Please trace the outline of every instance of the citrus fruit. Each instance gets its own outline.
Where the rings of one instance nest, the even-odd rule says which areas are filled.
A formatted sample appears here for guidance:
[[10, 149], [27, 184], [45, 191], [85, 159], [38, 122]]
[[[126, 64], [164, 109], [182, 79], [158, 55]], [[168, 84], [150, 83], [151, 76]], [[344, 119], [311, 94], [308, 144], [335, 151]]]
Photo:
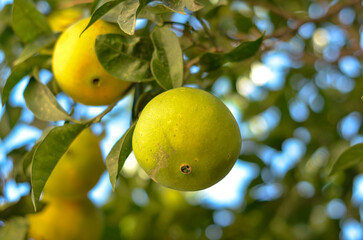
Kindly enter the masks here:
[[152, 99], [145, 107], [141, 113], [135, 128], [132, 141], [133, 149], [136, 158], [140, 165], [153, 180], [165, 186], [179, 190], [200, 190], [211, 186], [219, 181], [231, 170], [239, 155], [242, 141], [238, 124], [229, 110], [222, 101], [208, 92], [199, 89], [182, 87], [166, 91]]
[[96, 36], [111, 33], [122, 33], [118, 27], [106, 22], [102, 20], [98, 20], [81, 35], [80, 34], [86, 27], [89, 21], [88, 17], [77, 22], [64, 31], [57, 41], [54, 50], [52, 61], [52, 66], [54, 75], [60, 87], [63, 91], [77, 102], [87, 105], [108, 105], [118, 100], [124, 92], [128, 89], [131, 84], [130, 82], [123, 81], [112, 76], [106, 72], [98, 60], [95, 50]]
[[55, 11], [48, 15], [47, 19], [50, 26], [54, 32], [62, 32], [67, 29], [70, 25], [79, 20], [82, 18], [82, 10], [81, 8], [73, 7], [74, 8], [70, 8], [60, 9]]
[[29, 237], [35, 240], [97, 240], [101, 239], [102, 231], [103, 229], [102, 216], [98, 209], [86, 198], [81, 201], [53, 201], [46, 205], [43, 210], [38, 213], [26, 215], [29, 222]]
[[44, 199], [54, 198], [71, 199], [75, 199], [84, 198], [91, 189], [95, 186], [99, 179], [105, 168], [99, 143], [98, 137], [93, 134], [91, 130], [88, 128], [81, 132], [79, 136], [74, 140], [67, 151], [58, 162], [53, 170], [46, 183], [44, 189]]

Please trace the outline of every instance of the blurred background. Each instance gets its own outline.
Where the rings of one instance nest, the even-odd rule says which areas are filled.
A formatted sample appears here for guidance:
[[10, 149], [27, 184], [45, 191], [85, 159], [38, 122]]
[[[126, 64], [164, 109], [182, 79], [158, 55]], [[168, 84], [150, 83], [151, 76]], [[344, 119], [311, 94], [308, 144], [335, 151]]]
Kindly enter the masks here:
[[[107, 171], [103, 174], [98, 184], [89, 194], [90, 199], [103, 211], [106, 221], [105, 239], [333, 239], [356, 240], [363, 239], [363, 165], [358, 165], [353, 168], [329, 177], [329, 167], [345, 149], [363, 141], [362, 121], [363, 93], [362, 58], [363, 54], [363, 14], [361, 1], [301, 1], [227, 1], [209, 0], [206, 8], [199, 11], [197, 17], [189, 11], [186, 15], [176, 13], [169, 16], [169, 21], [180, 23], [171, 26], [180, 39], [182, 47], [187, 46], [190, 37], [204, 45], [205, 37], [198, 37], [204, 30], [199, 18], [207, 24], [221, 49], [225, 51], [233, 49], [238, 42], [257, 39], [265, 31], [265, 40], [258, 55], [242, 63], [225, 64], [218, 73], [203, 73], [198, 63], [190, 65], [186, 85], [206, 89], [224, 101], [234, 115], [240, 127], [243, 140], [241, 155], [232, 170], [222, 181], [207, 189], [196, 192], [178, 192], [155, 184], [139, 167], [132, 153], [126, 161], [117, 189], [113, 193]], [[24, 152], [28, 151], [42, 133], [41, 124], [26, 107], [23, 92], [29, 79], [25, 77], [13, 90], [5, 107], [1, 107], [0, 142], [0, 206], [17, 202], [23, 196], [29, 195], [30, 183], [17, 181], [12, 174], [15, 159]], [[130, 126], [133, 92], [129, 93], [99, 124], [92, 125], [93, 131], [102, 137], [101, 146], [105, 158], [115, 143]], [[21, 46], [7, 23], [11, 0], [0, 0], [0, 79], [3, 84], [10, 74], [12, 62], [21, 51]], [[92, 117], [103, 111], [106, 107], [92, 107], [76, 104], [61, 92], [56, 98], [67, 112], [74, 108], [74, 117], [79, 119]], [[36, 1], [37, 9], [46, 15], [52, 12], [55, 5], [54, 1]], [[41, 69], [40, 78], [43, 83], [49, 82], [53, 76], [51, 70]], [[196, 55], [200, 49], [185, 50], [184, 57], [186, 63]], [[137, 19], [137, 30], [149, 27], [147, 20]], [[16, 109], [18, 115], [9, 114], [8, 109]]]

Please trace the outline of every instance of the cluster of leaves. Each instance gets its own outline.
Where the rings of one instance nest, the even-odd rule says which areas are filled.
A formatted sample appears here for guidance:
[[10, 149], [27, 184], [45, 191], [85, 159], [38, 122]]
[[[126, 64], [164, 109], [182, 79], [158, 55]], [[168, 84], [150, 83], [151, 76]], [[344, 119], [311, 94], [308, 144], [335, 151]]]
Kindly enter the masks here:
[[[236, 211], [234, 224], [223, 229], [224, 239], [235, 239], [242, 235], [246, 239], [288, 239], [301, 233], [300, 239], [336, 239], [339, 234], [339, 221], [325, 220], [324, 225], [313, 223], [314, 214], [331, 199], [342, 198], [348, 207], [348, 216], [358, 218], [356, 208], [349, 203], [353, 178], [360, 171], [350, 167], [357, 166], [362, 160], [362, 144], [355, 145], [338, 157], [347, 145], [336, 132], [337, 124], [346, 114], [361, 108], [361, 103], [355, 100], [360, 98], [362, 83], [357, 81], [354, 89], [348, 96], [332, 90], [319, 90], [326, 104], [322, 112], [314, 113], [303, 123], [294, 121], [289, 112], [289, 103], [298, 96], [299, 89], [293, 86], [306, 84], [304, 79], [314, 79], [316, 72], [313, 62], [306, 61], [304, 56], [295, 56], [287, 51], [291, 58], [307, 62], [301, 67], [291, 68], [285, 75], [287, 82], [284, 87], [275, 91], [266, 89], [266, 98], [253, 102], [238, 92], [236, 87], [239, 77], [249, 75], [251, 63], [275, 46], [270, 42], [288, 41], [299, 29], [287, 24], [292, 18], [299, 26], [309, 21], [323, 24], [326, 19], [293, 19], [295, 16], [288, 13], [308, 9], [308, 1], [276, 1], [277, 8], [270, 5], [268, 1], [248, 2], [253, 7], [266, 8], [272, 25], [277, 29], [271, 33], [265, 33], [259, 30], [253, 15], [234, 9], [229, 2], [220, 1], [216, 5], [206, 0], [159, 1], [141, 0], [97, 0], [92, 3], [83, 7], [90, 10], [91, 18], [85, 31], [100, 18], [119, 25], [124, 34], [108, 34], [99, 36], [96, 41], [96, 53], [104, 69], [116, 78], [133, 82], [134, 102], [131, 113], [131, 126], [112, 148], [106, 159], [106, 164], [112, 186], [115, 192], [110, 201], [104, 208], [106, 219], [105, 239], [116, 239], [118, 235], [126, 239], [192, 239], [205, 237], [201, 232], [212, 223], [213, 210], [191, 205], [184, 201], [178, 208], [168, 207], [163, 200], [162, 190], [154, 184], [143, 180], [136, 176], [130, 179], [121, 177], [123, 164], [132, 150], [131, 139], [137, 117], [147, 103], [160, 92], [187, 84], [195, 84], [211, 92], [216, 81], [222, 77], [228, 78], [232, 88], [223, 98], [234, 103], [243, 114], [244, 121], [248, 122], [270, 107], [275, 106], [281, 111], [281, 119], [279, 125], [264, 137], [255, 135], [245, 140], [245, 148], [240, 158], [258, 165], [265, 174], [261, 174], [251, 182], [245, 201], [245, 209], [241, 214]], [[2, 87], [1, 102], [5, 109], [0, 122], [0, 137], [5, 140], [19, 121], [23, 109], [9, 103], [10, 92], [24, 77], [30, 76], [24, 95], [27, 107], [36, 117], [33, 122], [27, 124], [43, 129], [43, 136], [37, 141], [8, 153], [8, 157], [13, 160], [13, 171], [10, 177], [19, 182], [31, 182], [32, 193], [17, 203], [1, 206], [0, 219], [7, 220], [0, 237], [5, 239], [15, 232], [10, 229], [25, 229], [27, 225], [22, 218], [10, 218], [32, 212], [31, 204], [40, 207], [39, 198], [46, 181], [57, 162], [72, 142], [83, 129], [101, 120], [117, 103], [110, 105], [99, 115], [87, 120], [77, 119], [63, 109], [57, 101], [56, 95], [60, 92], [53, 78], [47, 85], [39, 80], [39, 70], [45, 69], [51, 70], [51, 56], [45, 51], [52, 49], [60, 34], [52, 32], [45, 15], [38, 10], [36, 3], [29, 0], [14, 0], [13, 5], [6, 5], [0, 14], [0, 48], [4, 53], [5, 61], [1, 62], [0, 70], [11, 67], [11, 72]], [[309, 130], [312, 140], [306, 147], [306, 152], [296, 167], [283, 178], [273, 177], [272, 166], [260, 159], [259, 151], [264, 145], [280, 151], [285, 140], [293, 137], [293, 133], [299, 126]], [[251, 197], [249, 193], [270, 182], [281, 184], [286, 191], [279, 198], [264, 202]], [[313, 183], [316, 193], [313, 198], [303, 200], [296, 190], [297, 182], [306, 181]], [[140, 206], [131, 201], [132, 189], [141, 187], [146, 190], [150, 200], [148, 206]], [[322, 147], [327, 148], [330, 155], [328, 163], [313, 170], [309, 167], [317, 156]], [[176, 14], [187, 14], [187, 22], [175, 22], [172, 17]], [[137, 19], [146, 19], [146, 27], [135, 29]], [[51, 10], [56, 10], [61, 2], [48, 0]], [[312, 47], [307, 40], [305, 52], [311, 51]], [[200, 70], [195, 73], [189, 70], [195, 66]], [[313, 52], [317, 62], [322, 57]], [[16, 230], [16, 234], [25, 234], [26, 232]], [[258, 230], [267, 226], [266, 232]], [[338, 5], [337, 9], [341, 9], [346, 5]], [[340, 171], [350, 168], [346, 173]], [[329, 177], [330, 172], [337, 175]]]

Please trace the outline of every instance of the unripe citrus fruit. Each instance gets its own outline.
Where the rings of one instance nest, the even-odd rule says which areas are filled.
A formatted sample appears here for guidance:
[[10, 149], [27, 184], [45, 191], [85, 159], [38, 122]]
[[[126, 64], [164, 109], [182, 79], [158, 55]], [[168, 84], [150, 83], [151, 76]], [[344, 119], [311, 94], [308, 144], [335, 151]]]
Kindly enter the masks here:
[[95, 186], [99, 179], [105, 168], [98, 138], [87, 128], [81, 132], [81, 134], [74, 140], [65, 154], [61, 157], [48, 179], [44, 188], [44, 198], [47, 200], [52, 198], [73, 199], [77, 199], [86, 197], [88, 192]]
[[148, 103], [141, 113], [134, 131], [132, 144], [135, 156], [140, 165], [150, 176], [153, 180], [165, 186], [179, 190], [199, 190], [209, 187], [221, 180], [232, 168], [239, 155], [241, 147], [241, 137], [239, 128], [235, 119], [224, 103], [210, 93], [199, 89], [182, 87], [170, 90], [158, 95]]
[[121, 33], [121, 30], [116, 26], [101, 20], [97, 21], [80, 36], [81, 32], [85, 29], [89, 21], [89, 17], [80, 21], [72, 25], [61, 35], [56, 44], [53, 55], [52, 65], [54, 76], [62, 90], [76, 101], [88, 105], [108, 105], [119, 99], [123, 93], [127, 90], [131, 83], [123, 81], [112, 76], [104, 70], [97, 57], [95, 50], [95, 42], [98, 35], [113, 33]]
[[29, 237], [35, 240], [97, 240], [101, 239], [102, 231], [103, 231], [102, 216], [98, 209], [87, 198], [80, 201], [51, 201], [41, 212], [33, 214], [27, 215], [29, 222]]

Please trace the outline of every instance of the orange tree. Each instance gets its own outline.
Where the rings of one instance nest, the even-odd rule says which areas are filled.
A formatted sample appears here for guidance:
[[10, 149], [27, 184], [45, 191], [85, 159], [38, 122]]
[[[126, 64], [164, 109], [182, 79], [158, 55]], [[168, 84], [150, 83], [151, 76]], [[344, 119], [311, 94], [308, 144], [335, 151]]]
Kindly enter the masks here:
[[[39, 140], [11, 148], [1, 147], [6, 159], [1, 160], [0, 223], [0, 239], [27, 239], [29, 224], [26, 216], [42, 209], [47, 202], [41, 198], [41, 193], [54, 168], [77, 136], [86, 128], [97, 126], [103, 131], [120, 110], [128, 113], [130, 126], [106, 155], [105, 163], [113, 191], [103, 208], [103, 239], [359, 239], [363, 237], [359, 209], [362, 201], [358, 193], [363, 151], [361, 124], [362, 114], [362, 3], [358, 0], [330, 1], [290, 1], [162, 0], [78, 0], [60, 1], [14, 0], [2, 7], [0, 14], [0, 58], [1, 104], [0, 136], [3, 146], [18, 127], [26, 125], [39, 129], [43, 133]], [[243, 196], [243, 203], [234, 208], [218, 210], [188, 200], [189, 195], [163, 187], [140, 174], [129, 176], [121, 169], [132, 151], [132, 137], [140, 115], [147, 103], [163, 92], [183, 86], [192, 86], [213, 93], [232, 109], [242, 136], [242, 148], [237, 161], [252, 164], [257, 173], [246, 189], [237, 193]], [[182, 143], [198, 152], [213, 150], [222, 156], [225, 149], [194, 143], [209, 138], [206, 142], [225, 141], [217, 138], [223, 135], [227, 140], [230, 133], [217, 135], [212, 131], [226, 123], [204, 129], [212, 119], [202, 119], [203, 138], [198, 138], [198, 124], [193, 125], [194, 134], [189, 131]], [[6, 201], [6, 185], [12, 181], [31, 184], [31, 192], [14, 203]], [[88, 17], [73, 37], [72, 43], [53, 53], [64, 31], [75, 22]], [[86, 118], [81, 112], [90, 107], [82, 104], [107, 105], [100, 114]], [[18, 105], [12, 90], [25, 80], [26, 87], [23, 93], [26, 105]], [[170, 152], [165, 152], [159, 145], [158, 153], [150, 154], [154, 161], [169, 159]], [[115, 108], [124, 97], [133, 98], [130, 109]], [[134, 200], [135, 189], [149, 197], [147, 204]], [[186, 177], [194, 174], [193, 166], [182, 164], [180, 170]], [[351, 238], [346, 227], [349, 223], [355, 226], [355, 237]], [[45, 70], [55, 74], [46, 82], [40, 73]], [[102, 22], [114, 30], [92, 30]], [[165, 168], [159, 161], [149, 173], [153, 178], [155, 169]], [[26, 121], [22, 116], [30, 111], [34, 117]], [[139, 130], [137, 143], [143, 143], [143, 132]], [[59, 102], [68, 102], [69, 109], [64, 109]], [[191, 113], [200, 115], [204, 112], [192, 109]], [[100, 88], [111, 81], [111, 88]], [[157, 137], [167, 142], [160, 133]], [[161, 115], [166, 112], [157, 108]], [[98, 36], [89, 37], [92, 32]]]

